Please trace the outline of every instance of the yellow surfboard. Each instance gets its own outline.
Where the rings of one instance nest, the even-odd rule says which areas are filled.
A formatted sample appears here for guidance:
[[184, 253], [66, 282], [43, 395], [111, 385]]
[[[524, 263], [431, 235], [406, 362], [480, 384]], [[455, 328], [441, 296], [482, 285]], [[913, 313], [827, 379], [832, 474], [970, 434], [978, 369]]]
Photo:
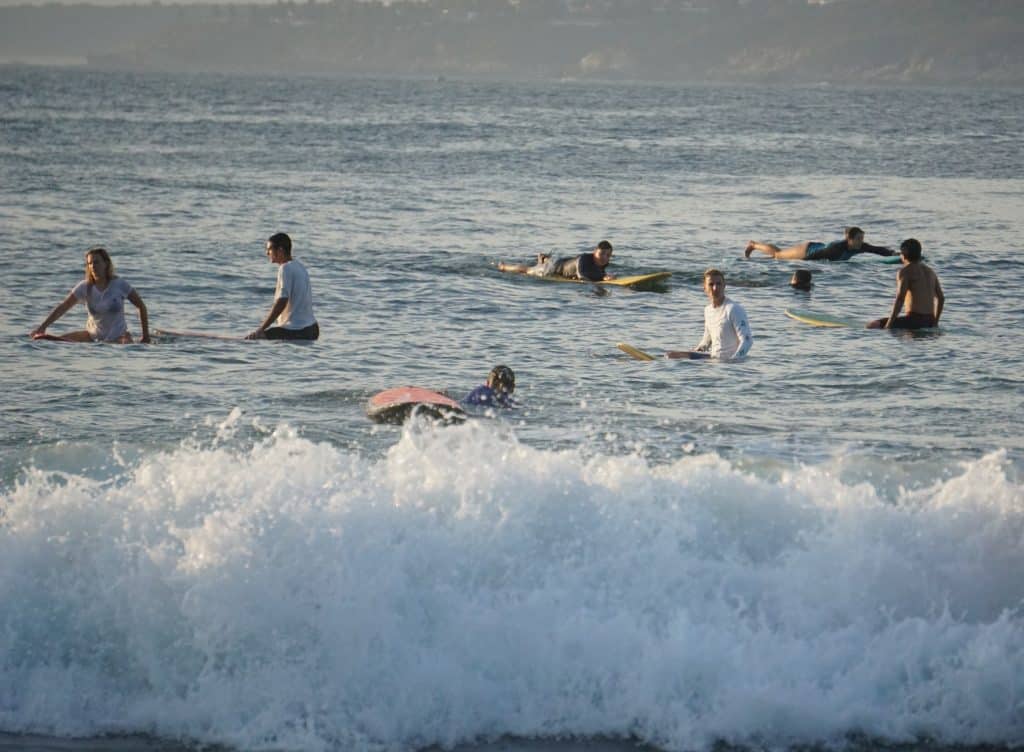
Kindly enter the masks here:
[[603, 285], [632, 287], [649, 286], [664, 282], [673, 274], [668, 271], [663, 271], [640, 275], [636, 275], [604, 280], [597, 282], [590, 282], [587, 280], [565, 280], [571, 281]]
[[624, 352], [634, 359], [641, 361], [654, 361], [656, 358], [648, 353], [638, 349], [627, 343], [620, 342], [616, 345], [618, 349]]
[[863, 323], [849, 319], [837, 317], [810, 311], [795, 309], [785, 309], [784, 313], [789, 317], [806, 324], [817, 327], [829, 327], [833, 328], [844, 327], [854, 327], [863, 326]]
[[592, 284], [604, 286], [612, 286], [627, 287], [638, 289], [657, 287], [664, 284], [673, 274], [669, 271], [660, 271], [646, 274], [626, 276], [598, 281], [594, 281], [583, 279], [572, 279], [556, 275], [538, 277], [531, 275], [524, 275], [537, 279], [559, 282], [566, 282], [580, 284]]

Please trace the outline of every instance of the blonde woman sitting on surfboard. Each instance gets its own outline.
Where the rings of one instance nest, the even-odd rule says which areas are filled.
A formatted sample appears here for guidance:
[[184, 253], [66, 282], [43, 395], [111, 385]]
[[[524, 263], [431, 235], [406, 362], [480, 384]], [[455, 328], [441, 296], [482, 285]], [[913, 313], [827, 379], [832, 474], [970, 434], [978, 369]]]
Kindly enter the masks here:
[[556, 259], [548, 254], [538, 254], [537, 263], [532, 266], [499, 262], [498, 269], [504, 272], [522, 273], [534, 276], [560, 276], [570, 279], [597, 281], [614, 279], [614, 276], [605, 271], [612, 257], [613, 249], [609, 241], [603, 240], [591, 251], [578, 256]]
[[[49, 339], [70, 342], [112, 342], [124, 344], [133, 342], [124, 316], [124, 300], [128, 300], [138, 309], [142, 331], [141, 343], [149, 343], [148, 312], [142, 299], [129, 283], [115, 274], [114, 266], [107, 251], [96, 246], [85, 253], [85, 279], [78, 283], [61, 303], [52, 310], [43, 323], [30, 334], [35, 339]], [[57, 336], [47, 334], [46, 329], [59, 319], [80, 301], [85, 303], [88, 311], [86, 329]]]
[[711, 267], [704, 272], [704, 289], [710, 301], [705, 308], [705, 325], [703, 338], [693, 351], [670, 351], [666, 353], [666, 358], [685, 359], [695, 359], [712, 358], [727, 360], [743, 357], [749, 352], [753, 342], [753, 337], [744, 308], [725, 296], [725, 282], [723, 272]]

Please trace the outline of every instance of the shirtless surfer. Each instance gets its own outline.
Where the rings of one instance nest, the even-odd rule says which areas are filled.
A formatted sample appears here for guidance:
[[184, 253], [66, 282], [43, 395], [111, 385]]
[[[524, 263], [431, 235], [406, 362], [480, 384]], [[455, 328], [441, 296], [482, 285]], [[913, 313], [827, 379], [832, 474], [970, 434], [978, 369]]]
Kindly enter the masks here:
[[[944, 305], [944, 294], [936, 272], [921, 261], [922, 247], [918, 240], [911, 238], [904, 241], [900, 246], [902, 266], [897, 273], [897, 293], [889, 316], [869, 323], [866, 328], [875, 329], [917, 329], [937, 327]], [[899, 315], [901, 310], [905, 310], [905, 315]]]
[[606, 268], [612, 257], [613, 249], [610, 241], [602, 240], [593, 250], [575, 257], [568, 257], [557, 259], [548, 254], [538, 254], [537, 263], [532, 266], [521, 264], [509, 264], [499, 261], [498, 270], [505, 272], [523, 273], [532, 276], [559, 276], [571, 279], [598, 281], [615, 279], [612, 274], [607, 273]]

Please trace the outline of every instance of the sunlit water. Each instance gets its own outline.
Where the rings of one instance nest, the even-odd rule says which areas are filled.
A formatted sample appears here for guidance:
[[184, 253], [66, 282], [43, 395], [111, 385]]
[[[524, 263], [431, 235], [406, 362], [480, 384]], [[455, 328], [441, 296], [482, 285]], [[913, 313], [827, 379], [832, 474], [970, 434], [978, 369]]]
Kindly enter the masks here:
[[[872, 744], [1024, 745], [1024, 515], [1021, 369], [1024, 100], [1013, 91], [790, 89], [126, 75], [0, 68], [0, 245], [7, 281], [0, 330], [4, 431], [0, 437], [0, 731], [44, 737], [0, 737], [3, 744], [65, 749], [53, 738], [116, 735], [126, 750], [154, 748], [131, 734], [259, 749], [399, 750], [512, 738], [628, 738], [670, 750], [708, 750], [717, 741], [768, 748], [867, 740]], [[102, 243], [148, 304], [153, 327], [243, 335], [270, 309], [275, 269], [262, 254], [266, 236], [287, 231], [311, 274], [322, 339], [312, 346], [161, 338], [154, 346], [58, 345], [26, 337], [82, 276], [84, 249]], [[855, 223], [880, 245], [918, 236], [948, 295], [941, 331], [916, 334], [809, 328], [784, 316], [790, 306], [866, 320], [889, 312], [896, 267], [869, 260], [794, 264], [741, 256], [746, 240], [831, 240]], [[499, 361], [516, 369], [520, 410], [451, 429], [376, 427], [363, 414], [370, 394], [403, 383], [467, 393]], [[623, 340], [654, 352], [693, 346], [701, 338], [704, 268], [724, 270], [730, 296], [746, 306], [757, 341], [745, 363], [632, 362], [613, 346]], [[672, 270], [670, 285], [657, 293], [552, 283], [499, 274], [496, 261], [581, 252], [604, 237], [614, 242], [616, 274]], [[813, 293], [791, 292], [787, 279], [801, 265], [815, 273]], [[51, 332], [82, 327], [84, 311], [74, 308]]]

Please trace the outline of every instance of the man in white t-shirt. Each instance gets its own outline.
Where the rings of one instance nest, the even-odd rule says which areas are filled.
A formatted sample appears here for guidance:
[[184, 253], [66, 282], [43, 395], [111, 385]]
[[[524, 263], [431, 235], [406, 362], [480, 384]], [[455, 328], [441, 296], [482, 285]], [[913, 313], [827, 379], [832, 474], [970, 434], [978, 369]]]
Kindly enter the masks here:
[[688, 358], [692, 359], [711, 358], [730, 360], [745, 356], [752, 346], [753, 337], [744, 307], [725, 296], [725, 280], [721, 271], [711, 268], [704, 272], [704, 289], [710, 300], [710, 304], [705, 307], [705, 325], [703, 338], [693, 351], [670, 351], [665, 354], [669, 358]]
[[316, 340], [319, 336], [319, 327], [313, 313], [311, 286], [306, 268], [291, 256], [292, 244], [290, 237], [284, 233], [277, 233], [266, 241], [266, 255], [271, 262], [280, 265], [277, 276], [277, 281], [273, 306], [261, 325], [245, 339]]

